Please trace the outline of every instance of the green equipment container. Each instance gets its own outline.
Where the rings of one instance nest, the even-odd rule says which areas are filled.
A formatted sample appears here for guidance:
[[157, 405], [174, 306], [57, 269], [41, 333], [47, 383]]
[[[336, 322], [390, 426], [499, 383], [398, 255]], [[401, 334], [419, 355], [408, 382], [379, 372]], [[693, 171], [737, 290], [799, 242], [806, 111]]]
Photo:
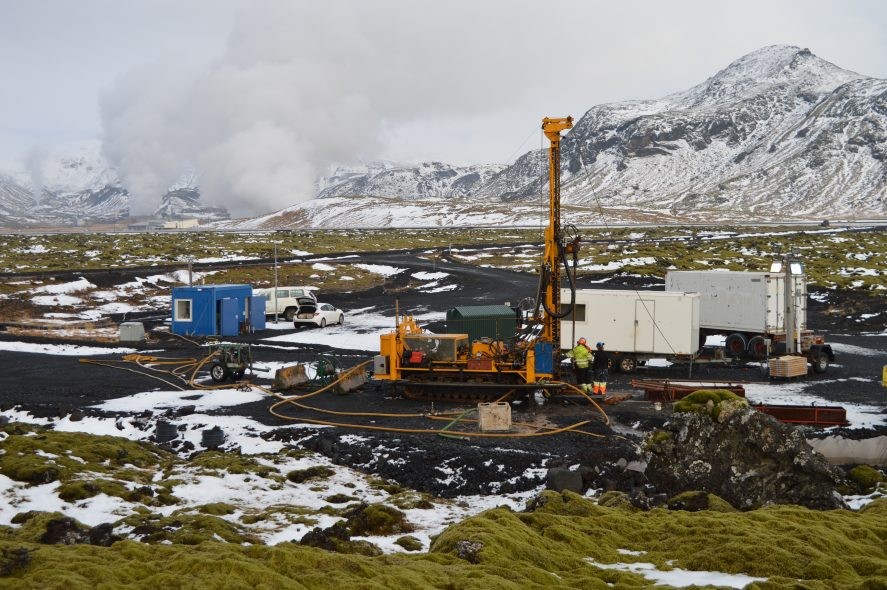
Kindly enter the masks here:
[[465, 306], [455, 307], [447, 311], [447, 334], [468, 334], [470, 342], [484, 338], [490, 338], [496, 340], [510, 341], [514, 338], [518, 325], [518, 316], [514, 309], [504, 305], [485, 305], [481, 306]]

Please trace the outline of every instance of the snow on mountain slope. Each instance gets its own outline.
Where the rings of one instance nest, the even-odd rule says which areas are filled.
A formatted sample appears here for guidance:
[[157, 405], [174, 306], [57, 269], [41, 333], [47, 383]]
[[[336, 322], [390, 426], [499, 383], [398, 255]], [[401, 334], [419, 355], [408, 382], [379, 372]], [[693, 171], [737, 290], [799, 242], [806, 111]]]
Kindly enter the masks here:
[[[760, 220], [886, 217], [887, 209], [887, 81], [866, 77], [840, 68], [799, 47], [771, 46], [749, 53], [695, 87], [655, 100], [632, 101], [594, 106], [580, 119], [562, 141], [562, 199], [572, 223], [629, 222], [667, 219], [673, 221]], [[288, 228], [297, 223], [315, 226], [445, 225], [450, 222], [522, 225], [531, 224], [533, 208], [524, 208], [547, 193], [547, 152], [536, 150], [526, 153], [506, 168], [488, 168], [486, 178], [465, 192], [455, 193], [428, 181], [427, 166], [379, 165], [370, 170], [345, 172], [322, 181], [321, 196], [377, 196], [379, 200], [360, 198], [349, 201], [309, 202], [251, 222], [270, 228], [277, 222]], [[414, 198], [394, 213], [391, 197]]]
[[16, 216], [18, 212], [30, 210], [34, 205], [34, 200], [32, 191], [20, 184], [20, 182], [11, 176], [4, 174], [0, 174], [0, 221], [7, 217]]
[[339, 169], [331, 176], [318, 181], [318, 198], [342, 196], [445, 197], [467, 196], [506, 166], [500, 165], [484, 165], [461, 167], [454, 167], [438, 162], [424, 162], [415, 166], [401, 165], [383, 162], [374, 162], [363, 168]]
[[[121, 221], [129, 217], [129, 195], [115, 171], [103, 156], [98, 142], [89, 142], [78, 146], [59, 149], [43, 154], [39, 161], [39, 166], [33, 166], [30, 174], [23, 170], [15, 170], [8, 174], [0, 174], [0, 226], [52, 225], [62, 226], [87, 223], [101, 223]], [[197, 185], [199, 178], [194, 169], [186, 171], [164, 196], [160, 207], [156, 210], [155, 215], [165, 217], [187, 216], [210, 221], [226, 219], [230, 216], [225, 209], [204, 207], [199, 201], [200, 195]]]
[[115, 173], [101, 156], [99, 143], [91, 142], [71, 148], [56, 149], [41, 155], [38, 163], [32, 162], [30, 172], [19, 169], [0, 176], [0, 223], [10, 226], [33, 225], [72, 225], [84, 220], [95, 222], [115, 221], [127, 215], [127, 195]]
[[[887, 217], [887, 81], [844, 70], [800, 48], [782, 45], [763, 48], [744, 56], [693, 88], [657, 99], [597, 105], [588, 110], [562, 140], [562, 201], [572, 223], [666, 220], [687, 221], [811, 219]], [[538, 150], [528, 152], [508, 166], [483, 165], [455, 167], [435, 161], [414, 165], [384, 162], [341, 168], [316, 183], [317, 199], [253, 219], [218, 222], [225, 227], [360, 227], [471, 224], [532, 225], [538, 200], [547, 193], [547, 154]], [[35, 222], [69, 224], [78, 219], [120, 219], [128, 214], [128, 195], [95, 146], [84, 152], [54, 158], [55, 165], [45, 166], [39, 192], [32, 181], [15, 174], [0, 175], [0, 225], [20, 225]], [[156, 214], [167, 216], [183, 214], [209, 220], [223, 220], [228, 212], [200, 206], [199, 178], [193, 170], [171, 188]]]
[[[887, 215], [887, 82], [846, 71], [798, 47], [772, 46], [748, 54], [696, 87], [653, 101], [638, 101], [594, 106], [576, 124], [562, 142], [562, 193], [565, 203], [584, 204], [602, 202], [686, 215], [707, 209], [714, 216], [727, 209], [743, 211], [750, 215]], [[541, 154], [530, 152], [477, 191], [475, 196], [513, 200], [534, 198], [539, 192]]]
[[391, 197], [329, 197], [309, 201], [275, 213], [249, 220], [235, 220], [213, 224], [215, 228], [244, 230], [253, 229], [292, 229], [304, 227], [344, 228], [391, 227], [506, 226], [528, 226], [547, 224], [547, 213], [534, 204], [522, 204], [515, 207], [507, 207], [498, 202], [490, 205], [459, 197], [450, 199], [430, 198], [423, 199]]

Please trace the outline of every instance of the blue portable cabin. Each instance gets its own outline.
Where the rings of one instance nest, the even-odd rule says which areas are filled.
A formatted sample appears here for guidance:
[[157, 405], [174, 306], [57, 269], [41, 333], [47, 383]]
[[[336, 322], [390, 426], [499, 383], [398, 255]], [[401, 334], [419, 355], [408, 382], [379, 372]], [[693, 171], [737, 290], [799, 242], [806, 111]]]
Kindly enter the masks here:
[[172, 333], [189, 336], [237, 336], [245, 324], [250, 331], [265, 329], [265, 300], [261, 297], [253, 297], [252, 287], [248, 285], [205, 285], [201, 286], [175, 287], [172, 292]]

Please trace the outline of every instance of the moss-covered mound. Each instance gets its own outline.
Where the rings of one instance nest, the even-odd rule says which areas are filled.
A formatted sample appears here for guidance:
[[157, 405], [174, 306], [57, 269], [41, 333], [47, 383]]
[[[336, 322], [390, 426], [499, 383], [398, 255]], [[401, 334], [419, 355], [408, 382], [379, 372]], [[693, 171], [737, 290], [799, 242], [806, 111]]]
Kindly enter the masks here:
[[[141, 469], [155, 468], [174, 461], [174, 456], [151, 445], [116, 437], [52, 431], [41, 427], [12, 423], [2, 428], [9, 436], [2, 443], [3, 452], [0, 456], [0, 473], [14, 480], [34, 484], [49, 483], [58, 480], [64, 483], [70, 481], [81, 472], [112, 474], [115, 479], [136, 482], [150, 482], [149, 472]], [[89, 497], [103, 491], [113, 495], [120, 495], [127, 491], [121, 487], [114, 487], [107, 481], [97, 479], [88, 484], [70, 487], [63, 491], [74, 499]]]
[[662, 426], [662, 431], [652, 434], [645, 445], [648, 459], [644, 475], [657, 491], [672, 497], [687, 491], [697, 491], [715, 494], [737, 508], [745, 510], [775, 504], [801, 505], [810, 508], [830, 509], [844, 507], [842, 499], [836, 492], [843, 475], [830, 466], [824, 457], [812, 449], [800, 430], [746, 406], [744, 401], [730, 393], [710, 390], [696, 392], [680, 402], [689, 411], [677, 412]]
[[310, 480], [316, 480], [327, 479], [331, 477], [335, 474], [334, 470], [328, 467], [322, 466], [314, 466], [304, 469], [290, 471], [286, 476], [288, 480], [294, 483], [303, 483]]
[[351, 535], [359, 536], [378, 535], [388, 535], [398, 533], [412, 532], [414, 528], [406, 519], [405, 515], [395, 508], [381, 504], [360, 504], [345, 511], [348, 529]]
[[[504, 508], [491, 510], [446, 529], [434, 542], [428, 554], [375, 556], [339, 553], [288, 543], [271, 547], [207, 541], [185, 546], [189, 539], [170, 538], [171, 545], [146, 545], [125, 540], [109, 547], [40, 545], [17, 538], [0, 539], [0, 588], [150, 588], [185, 585], [190, 588], [507, 588], [564, 588], [649, 587], [653, 583], [636, 573], [596, 568], [587, 559], [602, 563], [649, 561], [660, 569], [679, 568], [747, 574], [768, 579], [767, 588], [877, 588], [887, 579], [887, 500], [879, 500], [860, 512], [840, 510], [820, 512], [794, 507], [777, 507], [748, 512], [690, 512], [661, 509], [639, 512], [604, 507], [573, 493], [544, 492], [528, 513], [516, 513]], [[162, 529], [171, 523], [158, 521], [153, 525]]]
[[707, 510], [719, 512], [733, 512], [737, 510], [728, 502], [714, 494], [702, 492], [689, 491], [677, 495], [669, 499], [667, 504], [670, 510], [683, 510], [693, 512], [703, 510]]
[[709, 414], [712, 418], [717, 419], [722, 411], [727, 407], [746, 407], [748, 404], [745, 399], [727, 390], [717, 389], [705, 389], [696, 391], [680, 400], [674, 404], [674, 412], [695, 412]]
[[881, 484], [887, 483], [887, 477], [880, 471], [868, 465], [859, 465], [850, 470], [848, 476], [850, 480], [857, 488], [861, 493], [868, 493], [872, 491]]

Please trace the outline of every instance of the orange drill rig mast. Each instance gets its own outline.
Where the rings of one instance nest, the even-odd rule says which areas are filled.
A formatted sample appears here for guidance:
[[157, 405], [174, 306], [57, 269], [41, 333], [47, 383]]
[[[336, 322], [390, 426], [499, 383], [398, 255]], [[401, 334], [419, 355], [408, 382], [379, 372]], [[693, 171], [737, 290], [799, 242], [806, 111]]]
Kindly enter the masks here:
[[[578, 237], [569, 243], [564, 243], [560, 222], [560, 132], [572, 128], [574, 119], [570, 116], [563, 118], [543, 118], [542, 130], [550, 142], [549, 155], [549, 223], [545, 233], [543, 263], [540, 273], [540, 283], [539, 294], [535, 312], [537, 321], [541, 321], [543, 326], [540, 336], [540, 340], [552, 343], [555, 351], [560, 348], [560, 319], [567, 316], [572, 310], [574, 300], [566, 310], [561, 310], [560, 299], [561, 263], [563, 263], [574, 294], [574, 278], [567, 267], [566, 253], [572, 254], [575, 262], [578, 255]], [[545, 315], [541, 317], [540, 307], [544, 309]]]

